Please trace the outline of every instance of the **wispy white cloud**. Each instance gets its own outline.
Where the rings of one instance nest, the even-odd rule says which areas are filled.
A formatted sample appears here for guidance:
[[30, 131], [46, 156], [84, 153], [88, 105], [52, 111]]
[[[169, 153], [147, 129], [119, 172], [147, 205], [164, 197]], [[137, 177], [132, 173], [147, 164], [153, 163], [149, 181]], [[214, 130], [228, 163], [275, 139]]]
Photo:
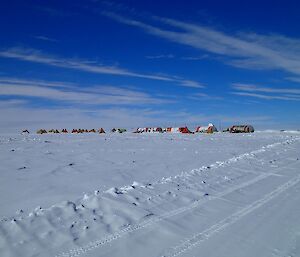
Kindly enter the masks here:
[[46, 41], [51, 42], [57, 42], [59, 41], [53, 38], [48, 37], [39, 35], [40, 36], [34, 36], [35, 39]]
[[198, 82], [190, 80], [182, 80], [181, 83], [182, 86], [194, 88], [203, 88], [206, 87], [202, 84], [201, 84]]
[[232, 87], [237, 90], [252, 92], [256, 92], [273, 93], [278, 93], [289, 94], [293, 94], [297, 95], [298, 93], [300, 96], [300, 89], [294, 88], [275, 88], [258, 86], [253, 84], [234, 83], [233, 83]]
[[[150, 59], [172, 59], [176, 58], [176, 56], [172, 54], [162, 54], [160, 55], [151, 55], [145, 56], [145, 58]], [[206, 54], [199, 56], [184, 56], [179, 58], [179, 59], [184, 60], [193, 61], [197, 61], [205, 59], [209, 58], [208, 57], [208, 55]]]
[[[88, 60], [77, 60], [61, 58], [55, 56], [47, 55], [35, 49], [15, 48], [12, 48], [0, 51], [0, 57], [3, 57], [38, 63], [59, 67], [78, 70], [91, 73], [106, 74], [120, 76], [126, 76], [140, 78], [163, 81], [173, 82], [177, 85], [182, 86], [189, 87], [189, 83], [186, 83], [187, 80], [176, 76], [158, 75], [153, 75], [145, 74], [129, 71], [125, 69], [113, 66], [109, 66], [99, 65]], [[203, 87], [201, 84], [194, 80], [192, 87], [196, 87], [200, 88]]]
[[69, 103], [79, 103], [87, 105], [136, 105], [159, 104], [169, 103], [174, 101], [166, 99], [152, 96], [143, 92], [119, 87], [109, 86], [102, 86], [84, 87], [82, 88], [73, 84], [67, 83], [66, 84], [55, 82], [49, 82], [11, 79], [11, 80], [7, 78], [0, 81], [0, 96], [34, 98], [41, 98], [55, 101], [59, 101], [66, 104]]
[[50, 87], [55, 87], [72, 88], [76, 86], [76, 84], [74, 83], [57, 81], [53, 81], [35, 80], [23, 79], [7, 77], [0, 77], [0, 83], [3, 84], [10, 84], [29, 85], [43, 86]]
[[237, 92], [232, 92], [232, 94], [236, 95], [252, 97], [261, 99], [270, 100], [277, 100], [296, 101], [300, 101], [300, 89], [290, 88], [278, 88], [264, 87], [251, 84], [234, 83], [232, 86], [233, 89], [237, 90]]
[[35, 62], [54, 66], [67, 68], [80, 70], [89, 72], [106, 74], [115, 75], [119, 75], [137, 77], [152, 79], [157, 80], [172, 81], [172, 78], [160, 76], [152, 75], [147, 75], [131, 72], [121, 68], [111, 66], [91, 65], [90, 61], [81, 61], [69, 59], [60, 58], [44, 54], [40, 51], [33, 49], [16, 48], [13, 48], [0, 52], [0, 56], [10, 58], [21, 59], [19, 60]]
[[268, 100], [278, 100], [295, 101], [300, 101], [300, 98], [291, 97], [287, 96], [283, 96], [267, 95], [254, 93], [238, 92], [232, 92], [232, 94], [236, 95], [252, 97], [257, 98]]
[[193, 94], [188, 96], [189, 99], [197, 101], [199, 100], [203, 101], [204, 100], [223, 100], [223, 97], [210, 95], [205, 93], [195, 93]]
[[162, 54], [160, 55], [150, 55], [145, 57], [148, 59], [171, 59], [175, 58], [175, 55], [171, 54], [168, 54], [164, 55], [166, 54]]
[[287, 77], [286, 79], [290, 81], [291, 81], [295, 82], [300, 83], [300, 77]]
[[[272, 34], [268, 35], [260, 35], [253, 33], [237, 33], [234, 35], [230, 35], [218, 30], [212, 28], [179, 21], [171, 19], [155, 17], [155, 20], [161, 23], [161, 26], [156, 26], [143, 22], [118, 15], [114, 13], [104, 12], [102, 14], [119, 22], [127, 25], [137, 27], [142, 29], [146, 32], [155, 36], [180, 44], [186, 45], [212, 53], [233, 58], [227, 63], [237, 67], [251, 69], [278, 69], [298, 75], [300, 74], [300, 40], [279, 35]], [[173, 27], [173, 29], [164, 29], [163, 23]]]
[[206, 54], [199, 56], [187, 56], [181, 57], [182, 60], [195, 61], [204, 60], [202, 59], [206, 59], [210, 56]]
[[3, 108], [16, 107], [20, 107], [29, 103], [28, 102], [27, 100], [15, 99], [0, 99], [0, 107]]

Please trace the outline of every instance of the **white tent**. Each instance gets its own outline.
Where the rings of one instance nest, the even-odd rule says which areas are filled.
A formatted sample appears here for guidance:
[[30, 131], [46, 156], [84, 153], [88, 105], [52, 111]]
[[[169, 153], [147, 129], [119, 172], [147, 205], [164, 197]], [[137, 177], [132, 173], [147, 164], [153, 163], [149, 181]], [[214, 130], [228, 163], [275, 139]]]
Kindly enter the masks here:
[[217, 132], [217, 128], [211, 123], [210, 123], [206, 126], [198, 126], [195, 131], [197, 133], [206, 133], [213, 132]]

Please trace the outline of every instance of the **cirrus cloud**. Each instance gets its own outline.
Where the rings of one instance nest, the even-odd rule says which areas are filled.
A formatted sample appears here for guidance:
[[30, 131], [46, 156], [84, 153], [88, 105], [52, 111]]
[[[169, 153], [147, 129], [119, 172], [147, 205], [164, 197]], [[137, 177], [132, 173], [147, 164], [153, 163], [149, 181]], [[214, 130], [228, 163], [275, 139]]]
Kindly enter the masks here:
[[177, 76], [150, 74], [146, 74], [130, 71], [119, 67], [113, 66], [98, 65], [88, 60], [78, 60], [62, 58], [46, 54], [38, 50], [34, 49], [22, 48], [16, 47], [0, 51], [0, 57], [11, 58], [15, 59], [43, 64], [58, 67], [78, 70], [91, 73], [105, 74], [117, 76], [123, 76], [139, 78], [169, 82], [173, 82], [177, 85], [185, 87], [203, 88], [202, 84], [196, 81], [192, 81], [194, 83], [187, 83], [187, 81], [191, 81]]
[[164, 104], [174, 102], [168, 99], [156, 97], [143, 92], [120, 87], [103, 85], [97, 86], [81, 87], [78, 85], [70, 83], [42, 81], [30, 80], [23, 80], [12, 78], [13, 79], [6, 78], [4, 79], [0, 79], [0, 96], [9, 97], [13, 99], [14, 97], [29, 98], [38, 98], [47, 99], [53, 101], [59, 101], [66, 104], [69, 103], [79, 103], [87, 105], [136, 105], [159, 104]]
[[[170, 41], [176, 43], [188, 46], [215, 54], [232, 58], [225, 62], [236, 67], [250, 69], [277, 69], [298, 75], [300, 75], [300, 39], [296, 38], [290, 38], [282, 35], [274, 34], [261, 35], [254, 33], [238, 33], [231, 35], [215, 29], [208, 27], [166, 18], [158, 17], [152, 17], [155, 21], [160, 23], [160, 25], [153, 25], [137, 20], [129, 18], [110, 12], [102, 12], [103, 15], [123, 24], [139, 28], [143, 30], [147, 33]], [[170, 28], [166, 29], [164, 25], [168, 25]]]
[[233, 83], [232, 88], [237, 91], [236, 92], [232, 92], [232, 94], [242, 96], [246, 96], [251, 97], [268, 100], [277, 100], [296, 101], [300, 101], [300, 89], [294, 88], [282, 88], [264, 87], [256, 85], [250, 84], [237, 83]]

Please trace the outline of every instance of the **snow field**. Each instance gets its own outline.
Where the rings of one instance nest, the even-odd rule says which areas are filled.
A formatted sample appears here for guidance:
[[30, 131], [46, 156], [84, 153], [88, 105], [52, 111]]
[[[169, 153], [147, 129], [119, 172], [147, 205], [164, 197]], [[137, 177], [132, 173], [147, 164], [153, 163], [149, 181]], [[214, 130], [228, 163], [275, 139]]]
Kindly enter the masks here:
[[128, 134], [82, 135], [31, 135], [27, 136], [9, 135], [0, 137], [0, 170], [1, 174], [0, 181], [0, 195], [6, 196], [0, 198], [0, 216], [11, 216], [17, 211], [29, 212], [38, 206], [45, 208], [68, 199], [76, 199], [85, 193], [90, 193], [95, 190], [104, 191], [112, 187], [121, 187], [137, 181], [145, 183], [154, 182], [164, 177], [174, 176], [196, 168], [209, 165], [218, 161], [223, 161], [276, 142], [280, 142], [295, 134], [285, 133], [261, 133], [233, 135], [229, 134], [197, 135], [170, 135], [164, 134], [144, 135]]
[[[298, 184], [300, 179], [298, 171], [300, 166], [299, 157], [300, 136], [275, 133], [271, 136], [267, 134], [255, 134], [249, 142], [247, 137], [241, 136], [234, 137], [226, 135], [230, 139], [241, 144], [230, 148], [227, 141], [227, 150], [232, 154], [224, 153], [225, 147], [215, 150], [223, 161], [218, 160], [202, 166], [176, 173], [171, 171], [165, 172], [165, 176], [159, 179], [158, 175], [151, 181], [153, 174], [148, 174], [147, 168], [143, 173], [148, 182], [134, 182], [127, 185], [106, 188], [102, 191], [97, 190], [93, 193], [86, 193], [82, 198], [75, 201], [64, 201], [49, 208], [38, 207], [28, 213], [24, 211], [10, 218], [3, 218], [0, 224], [0, 252], [5, 256], [54, 256], [59, 257], [66, 256], [70, 257], [82, 255], [91, 256], [129, 256], [123, 254], [133, 250], [130, 256], [141, 256], [143, 250], [145, 256], [176, 256], [187, 253], [204, 241], [237, 222], [245, 216], [255, 211], [285, 191]], [[172, 141], [171, 145], [164, 146], [174, 159], [186, 147], [196, 148], [195, 143], [199, 144], [200, 138], [206, 149], [201, 156], [205, 156], [209, 159], [213, 149], [209, 144], [214, 141], [218, 141], [217, 146], [225, 139], [215, 134], [214, 137], [197, 138], [187, 137], [172, 137], [168, 138], [150, 137], [127, 137], [123, 140], [136, 140], [138, 144], [143, 140], [151, 140], [156, 144], [166, 144], [161, 140]], [[246, 145], [251, 148], [251, 143], [259, 148], [233, 156], [231, 151], [241, 151]], [[174, 148], [173, 141], [188, 142], [177, 152]], [[182, 157], [195, 162], [194, 155], [189, 154]], [[58, 172], [68, 176], [70, 171], [64, 168]], [[25, 142], [32, 148], [32, 138], [27, 138]], [[61, 138], [57, 143], [66, 144], [66, 138]], [[94, 144], [95, 138], [89, 138], [89, 145]], [[51, 144], [40, 142], [38, 137], [38, 145]], [[25, 146], [17, 140], [20, 148]], [[157, 245], [154, 250], [150, 243]], [[123, 163], [129, 160], [123, 157]], [[168, 159], [170, 166], [173, 159]], [[1, 145], [9, 144], [8, 140]], [[82, 177], [87, 176], [83, 172]], [[181, 240], [184, 234], [185, 240]], [[154, 148], [153, 151], [161, 148]], [[231, 158], [224, 158], [231, 155]]]

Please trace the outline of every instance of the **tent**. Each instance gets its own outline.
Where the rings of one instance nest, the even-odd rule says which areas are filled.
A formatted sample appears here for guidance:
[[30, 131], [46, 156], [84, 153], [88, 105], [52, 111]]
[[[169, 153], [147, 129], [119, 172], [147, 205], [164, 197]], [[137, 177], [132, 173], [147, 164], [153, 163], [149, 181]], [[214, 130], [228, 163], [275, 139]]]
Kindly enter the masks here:
[[182, 133], [186, 134], [193, 133], [186, 127], [180, 127], [179, 130], [180, 133]]
[[105, 133], [104, 129], [102, 128], [101, 127], [98, 131], [99, 134], [101, 134]]
[[137, 133], [145, 133], [143, 132], [150, 133], [159, 133], [163, 132], [163, 129], [160, 127], [152, 127], [147, 128], [136, 128], [138, 129], [134, 132]]
[[116, 133], [114, 132], [123, 133], [127, 131], [127, 130], [123, 128], [114, 128], [110, 131], [114, 133]]
[[164, 131], [170, 133], [182, 133], [186, 134], [189, 133], [193, 133], [186, 127], [167, 127], [169, 128], [165, 128]]
[[211, 123], [209, 123], [208, 126], [198, 126], [195, 131], [195, 133], [210, 133], [217, 132], [217, 128]]
[[29, 134], [30, 132], [26, 129], [22, 131], [21, 134]]
[[134, 133], [143, 133], [144, 132], [144, 128], [138, 128], [134, 131], [132, 132]]
[[254, 131], [254, 127], [251, 125], [235, 125], [231, 127], [227, 130], [231, 133], [253, 133]]
[[42, 134], [47, 133], [47, 130], [43, 129], [39, 129], [36, 133], [38, 134]]

